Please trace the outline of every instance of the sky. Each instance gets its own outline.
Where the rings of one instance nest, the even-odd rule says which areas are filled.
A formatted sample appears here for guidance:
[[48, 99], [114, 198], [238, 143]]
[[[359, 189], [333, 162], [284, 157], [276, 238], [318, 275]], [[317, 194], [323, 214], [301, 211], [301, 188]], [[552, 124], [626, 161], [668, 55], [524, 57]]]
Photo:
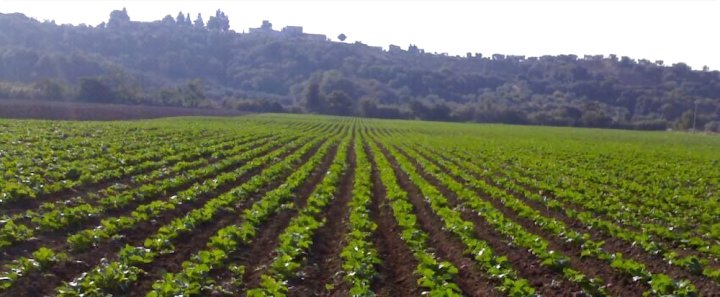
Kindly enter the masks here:
[[39, 20], [54, 20], [59, 24], [81, 24], [96, 25], [107, 20], [112, 10], [126, 8], [132, 21], [155, 21], [169, 14], [175, 16], [181, 11], [191, 14], [192, 18], [201, 13], [205, 21], [219, 8], [229, 16], [231, 29], [240, 32], [259, 26], [263, 20], [270, 20], [276, 30], [288, 25], [304, 26], [304, 32], [325, 34], [334, 40], [342, 32], [349, 38], [345, 42], [361, 41], [365, 44], [387, 48], [390, 43], [406, 48], [411, 43], [427, 51], [461, 56], [468, 52], [479, 53], [488, 56], [496, 53], [531, 56], [566, 54], [586, 55], [613, 54], [639, 59], [663, 60], [666, 65], [683, 61], [696, 70], [708, 65], [711, 70], [720, 70], [720, 0], [625, 0], [557, 0], [553, 1], [537, 0], [475, 0], [418, 1], [404, 0], [325, 0], [313, 1], [253, 0], [155, 1], [151, 0], [109, 1], [87, 0], [63, 1], [23, 0], [0, 0], [0, 13], [19, 12]]

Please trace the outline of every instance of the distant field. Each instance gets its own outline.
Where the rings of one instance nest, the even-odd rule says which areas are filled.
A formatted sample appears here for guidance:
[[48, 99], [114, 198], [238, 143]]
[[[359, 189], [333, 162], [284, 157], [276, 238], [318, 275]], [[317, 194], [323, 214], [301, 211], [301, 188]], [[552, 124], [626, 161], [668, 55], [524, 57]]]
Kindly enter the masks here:
[[92, 120], [96, 121], [117, 120], [144, 119], [179, 116], [233, 116], [247, 114], [242, 112], [230, 110], [212, 109], [200, 109], [171, 107], [127, 105], [92, 103], [64, 102], [50, 101], [26, 100], [8, 100], [2, 99], [0, 102], [0, 118], [27, 119], [72, 120]]
[[96, 122], [0, 120], [0, 295], [5, 296], [423, 296], [699, 296], [711, 296], [720, 290], [720, 137], [679, 133], [438, 123], [292, 115], [250, 115], [236, 118], [180, 118], [122, 122]]

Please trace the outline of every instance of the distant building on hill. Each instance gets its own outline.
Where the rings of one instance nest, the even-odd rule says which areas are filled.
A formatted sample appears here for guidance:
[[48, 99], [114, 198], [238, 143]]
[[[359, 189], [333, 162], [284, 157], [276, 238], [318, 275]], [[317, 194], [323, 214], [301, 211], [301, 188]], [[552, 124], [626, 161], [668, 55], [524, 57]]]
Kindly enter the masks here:
[[303, 33], [303, 27], [301, 26], [287, 26], [283, 28], [281, 32], [284, 34], [289, 35], [302, 35]]
[[307, 33], [302, 35], [302, 38], [309, 40], [318, 41], [327, 41], [328, 39], [326, 35], [322, 34], [307, 34]]
[[308, 40], [317, 41], [328, 41], [327, 36], [323, 34], [308, 34], [303, 32], [303, 26], [288, 26], [284, 27], [281, 31], [277, 31], [272, 29], [272, 24], [268, 20], [264, 20], [259, 28], [249, 28], [249, 34], [260, 35], [269, 37], [282, 38], [300, 38]]
[[280, 33], [277, 31], [272, 30], [272, 23], [271, 23], [267, 20], [263, 20], [262, 25], [258, 28], [250, 28], [249, 31], [250, 34], [273, 34], [273, 32]]

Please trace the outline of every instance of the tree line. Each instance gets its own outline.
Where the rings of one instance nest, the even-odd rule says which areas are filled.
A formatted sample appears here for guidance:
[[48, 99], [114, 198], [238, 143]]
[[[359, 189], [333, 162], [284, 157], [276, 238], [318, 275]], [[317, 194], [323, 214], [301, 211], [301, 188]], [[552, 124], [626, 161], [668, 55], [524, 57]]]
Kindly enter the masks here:
[[397, 47], [387, 50], [357, 42], [315, 40], [304, 34], [291, 35], [269, 29], [259, 33], [239, 33], [230, 29], [228, 16], [219, 10], [205, 22], [202, 16], [181, 12], [154, 22], [136, 22], [124, 9], [111, 12], [108, 22], [95, 25], [58, 25], [51, 21], [40, 22], [19, 14], [0, 14], [0, 98], [19, 98], [201, 107], [233, 108], [251, 111], [296, 112], [407, 119], [643, 129], [691, 129], [694, 125], [699, 129], [720, 130], [720, 72], [707, 69], [694, 70], [684, 63], [672, 64], [614, 55], [594, 56], [561, 55], [536, 57], [470, 54], [461, 57], [427, 52], [412, 44], [406, 51]]

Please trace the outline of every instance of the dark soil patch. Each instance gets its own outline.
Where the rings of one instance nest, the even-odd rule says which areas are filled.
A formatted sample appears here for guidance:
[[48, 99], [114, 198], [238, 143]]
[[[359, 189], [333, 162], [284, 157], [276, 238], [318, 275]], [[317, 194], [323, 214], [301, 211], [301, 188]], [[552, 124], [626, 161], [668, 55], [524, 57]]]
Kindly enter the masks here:
[[256, 236], [250, 244], [242, 246], [229, 256], [227, 262], [244, 266], [246, 272], [243, 278], [243, 288], [235, 288], [226, 281], [232, 277], [232, 273], [225, 267], [211, 273], [215, 278], [221, 280], [217, 283], [228, 285], [227, 290], [237, 292], [249, 288], [253, 288], [259, 286], [260, 276], [266, 272], [268, 266], [272, 261], [275, 255], [274, 250], [278, 243], [279, 235], [289, 224], [291, 220], [297, 213], [298, 209], [304, 207], [307, 199], [321, 181], [330, 166], [338, 148], [334, 147], [327, 153], [320, 166], [316, 167], [304, 185], [295, 191], [293, 202], [295, 206], [293, 209], [281, 210], [275, 213], [262, 224], [259, 227]]
[[[45, 202], [64, 201], [76, 196], [86, 196], [90, 193], [97, 193], [104, 189], [116, 184], [121, 184], [134, 185], [133, 180], [133, 176], [147, 174], [161, 167], [156, 167], [148, 168], [135, 172], [128, 172], [121, 177], [80, 185], [74, 188], [64, 189], [57, 192], [40, 195], [33, 199], [22, 199], [4, 204], [2, 214], [11, 215], [39, 208], [41, 204]], [[259, 136], [235, 145], [240, 145], [261, 139]], [[213, 152], [209, 152], [193, 159], [206, 158], [210, 156]], [[161, 156], [147, 161], [157, 162], [161, 161]], [[163, 166], [172, 166], [178, 162], [173, 162]], [[107, 170], [115, 170], [116, 168]]]
[[[270, 183], [234, 207], [232, 211], [225, 211], [219, 214], [209, 223], [198, 228], [175, 245], [176, 249], [176, 253], [157, 259], [152, 263], [141, 268], [148, 272], [134, 287], [130, 296], [145, 296], [147, 291], [151, 289], [152, 284], [157, 280], [162, 278], [163, 274], [167, 272], [178, 272], [183, 269], [181, 265], [184, 260], [189, 259], [191, 255], [205, 248], [210, 237], [216, 234], [218, 230], [235, 223], [239, 223], [242, 210], [251, 207], [254, 202], [259, 201], [268, 192], [281, 185], [286, 177], [284, 177]], [[306, 162], [317, 152], [319, 145], [304, 156], [299, 164]], [[313, 174], [320, 175], [327, 167], [317, 167]], [[296, 168], [301, 167], [298, 164]], [[289, 171], [287, 176], [291, 175]]]
[[365, 149], [372, 166], [372, 177], [373, 199], [370, 209], [370, 217], [378, 226], [371, 238], [381, 260], [378, 270], [380, 276], [371, 289], [379, 296], [420, 296], [421, 291], [417, 284], [418, 279], [414, 272], [418, 264], [411, 251], [400, 236], [402, 231], [394, 218], [392, 209], [386, 195], [386, 190], [381, 181], [378, 168], [373, 158], [373, 153], [366, 145]]
[[[567, 216], [564, 212], [551, 209], [540, 203], [530, 199], [519, 193], [510, 190], [506, 190], [507, 192], [542, 214], [543, 216], [556, 219], [564, 223], [568, 228], [577, 232], [590, 234], [593, 241], [604, 241], [604, 249], [611, 253], [621, 252], [625, 258], [633, 259], [642, 263], [652, 272], [659, 272], [664, 273], [676, 280], [686, 279], [691, 281], [697, 288], [701, 295], [710, 296], [720, 291], [720, 285], [716, 282], [701, 275], [694, 274], [682, 268], [669, 264], [659, 255], [653, 255], [645, 251], [640, 247], [612, 236], [606, 232], [596, 228], [589, 228], [581, 222]], [[487, 183], [502, 189], [505, 189], [499, 185], [494, 183], [491, 179], [482, 177], [476, 174], [472, 174], [476, 178], [481, 179]], [[522, 185], [526, 190], [539, 191], [526, 185]], [[579, 246], [574, 249], [567, 249], [577, 252]], [[582, 211], [582, 208], [574, 207], [575, 210]], [[592, 259], [583, 258], [589, 261]], [[614, 282], [620, 282], [620, 279]]]
[[[500, 201], [489, 196], [485, 193], [478, 191], [474, 191], [481, 197], [492, 204], [496, 209], [502, 212], [504, 216], [519, 224], [524, 227], [527, 231], [540, 236], [548, 241], [550, 249], [557, 251], [570, 258], [570, 266], [590, 277], [598, 277], [602, 279], [607, 286], [608, 293], [615, 296], [639, 296], [649, 288], [646, 285], [632, 281], [632, 278], [614, 269], [605, 261], [596, 258], [584, 257], [580, 257], [581, 251], [579, 247], [561, 240], [538, 227], [530, 220], [520, 217], [513, 211], [507, 207]], [[430, 159], [428, 159], [440, 168], [445, 168]], [[462, 180], [453, 176], [457, 182], [462, 182]], [[510, 263], [516, 263], [514, 260]]]
[[[88, 251], [71, 253], [72, 261], [66, 261], [57, 265], [42, 273], [35, 271], [19, 279], [10, 289], [5, 292], [6, 296], [43, 296], [48, 294], [62, 282], [70, 281], [81, 273], [99, 264], [102, 259], [114, 259], [118, 251], [127, 244], [134, 246], [142, 246], [145, 239], [156, 232], [158, 228], [202, 205], [212, 198], [242, 184], [263, 170], [268, 165], [252, 170], [241, 176], [233, 183], [224, 186], [193, 201], [181, 204], [173, 210], [167, 211], [157, 218], [140, 224], [133, 229], [121, 232], [122, 239], [104, 242]], [[67, 243], [63, 241], [50, 248], [57, 250], [68, 250]], [[306, 159], [317, 151], [319, 144], [302, 158]], [[295, 149], [283, 154], [282, 158], [291, 154]]]
[[0, 103], [0, 118], [27, 119], [64, 120], [106, 121], [117, 120], [130, 120], [185, 116], [239, 116], [249, 114], [246, 112], [236, 111], [225, 109], [215, 109], [193, 108], [112, 104], [72, 102], [33, 100], [16, 100], [2, 99]]
[[464, 253], [466, 247], [457, 237], [443, 229], [444, 224], [441, 219], [433, 211], [429, 203], [424, 199], [424, 195], [417, 186], [413, 184], [406, 172], [401, 169], [396, 160], [380, 143], [377, 143], [383, 153], [390, 162], [394, 170], [400, 186], [408, 192], [408, 196], [414, 207], [418, 222], [422, 230], [428, 233], [432, 249], [436, 252], [439, 257], [450, 261], [459, 269], [459, 273], [454, 280], [460, 287], [467, 296], [501, 296], [501, 294], [495, 290], [491, 279], [487, 278], [482, 272], [482, 268], [471, 258]]
[[[163, 194], [155, 197], [149, 197], [141, 201], [134, 201], [120, 208], [116, 209], [110, 210], [99, 216], [93, 216], [69, 226], [60, 231], [48, 231], [36, 232], [34, 240], [25, 241], [3, 249], [3, 255], [9, 259], [14, 259], [20, 256], [29, 256], [30, 253], [40, 247], [60, 247], [64, 246], [68, 234], [72, 234], [78, 231], [99, 225], [102, 220], [111, 217], [115, 217], [128, 216], [135, 210], [137, 206], [161, 199], [166, 199], [174, 194], [191, 188], [198, 179], [185, 184], [170, 188]], [[245, 161], [220, 171], [216, 172], [217, 175], [232, 171], [243, 166]], [[260, 154], [267, 154], [277, 149], [282, 144], [277, 144]]]
[[343, 281], [342, 268], [343, 261], [340, 257], [340, 253], [345, 244], [345, 236], [348, 230], [348, 203], [352, 199], [353, 183], [355, 178], [356, 158], [354, 147], [351, 143], [347, 159], [347, 170], [340, 181], [337, 197], [330, 203], [325, 212], [326, 223], [316, 231], [313, 237], [313, 243], [300, 274], [303, 278], [289, 280], [289, 296], [319, 296], [323, 295], [347, 296], [348, 292], [335, 291], [332, 295], [328, 293], [325, 287], [326, 284], [331, 284], [335, 287], [340, 287]]

